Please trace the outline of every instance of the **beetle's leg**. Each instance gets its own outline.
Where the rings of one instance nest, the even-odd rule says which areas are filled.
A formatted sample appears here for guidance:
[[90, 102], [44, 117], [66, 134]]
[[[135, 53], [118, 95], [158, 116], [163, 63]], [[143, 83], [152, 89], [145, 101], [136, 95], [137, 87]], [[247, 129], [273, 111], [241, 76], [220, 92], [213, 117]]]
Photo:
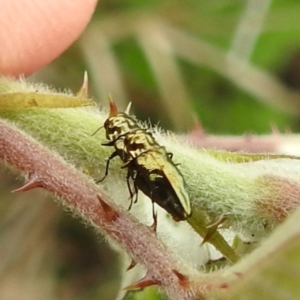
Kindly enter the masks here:
[[109, 166], [111, 160], [118, 155], [117, 151], [114, 151], [109, 157], [106, 163], [106, 166], [105, 173], [104, 177], [99, 180], [96, 181], [96, 183], [100, 183], [101, 182], [106, 178], [108, 174]]
[[103, 146], [114, 146], [115, 142], [115, 140], [111, 141], [108, 141], [100, 144]]
[[154, 201], [152, 201], [152, 208], [153, 224], [152, 223], [151, 227], [156, 234], [157, 226], [157, 213], [155, 212], [154, 205]]
[[152, 210], [153, 224], [151, 225], [151, 229], [152, 228], [154, 232], [156, 232], [157, 226], [157, 213], [155, 212], [154, 203], [156, 202], [154, 202], [152, 193], [151, 192], [151, 196], [150, 198], [152, 202]]
[[[130, 200], [131, 200], [128, 210], [130, 210], [132, 206], [133, 203], [137, 203], [138, 199], [138, 188], [135, 181], [137, 175], [134, 176], [129, 173], [131, 172], [128, 172], [127, 175], [127, 184], [130, 195]], [[133, 182], [134, 191], [132, 193], [132, 191], [129, 180], [130, 176], [132, 178]], [[133, 196], [136, 195], [134, 202], [133, 200]]]
[[127, 167], [127, 168], [131, 167], [129, 166], [132, 165], [134, 161], [134, 159], [129, 159], [128, 161], [124, 163], [121, 167], [123, 169]]
[[139, 175], [139, 173], [137, 170], [134, 176], [132, 176], [132, 177], [134, 185], [134, 193], [136, 196], [134, 202], [135, 203], [137, 203], [138, 199], [138, 187], [136, 183], [136, 180]]
[[138, 199], [138, 188], [134, 183], [134, 187], [135, 191], [134, 192], [136, 197], [135, 198], [134, 203], [137, 203]]
[[126, 178], [127, 185], [130, 195], [130, 204], [128, 208], [128, 212], [131, 208], [133, 203], [133, 196], [134, 196], [132, 191], [131, 188], [129, 180], [131, 176], [130, 175], [130, 171], [128, 170]]

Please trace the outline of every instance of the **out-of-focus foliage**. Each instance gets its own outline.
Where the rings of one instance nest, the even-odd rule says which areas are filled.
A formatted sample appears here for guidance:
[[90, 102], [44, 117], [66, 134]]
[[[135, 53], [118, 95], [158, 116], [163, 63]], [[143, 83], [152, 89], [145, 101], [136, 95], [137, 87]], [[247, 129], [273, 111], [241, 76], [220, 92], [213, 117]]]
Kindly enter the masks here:
[[[70, 87], [75, 89], [79, 86], [84, 69], [88, 71], [91, 79], [91, 93], [101, 102], [106, 104], [107, 94], [111, 93], [116, 102], [125, 104], [131, 100], [136, 113], [140, 118], [160, 123], [163, 127], [179, 131], [186, 131], [193, 127], [193, 116], [200, 117], [207, 132], [235, 134], [270, 132], [270, 124], [277, 124], [282, 131], [287, 127], [297, 130], [296, 118], [283, 112], [282, 107], [274, 108], [261, 95], [265, 93], [272, 95], [272, 91], [267, 91], [270, 87], [258, 78], [252, 78], [252, 69], [265, 72], [272, 78], [278, 79], [277, 84], [284, 87], [290, 83], [291, 72], [295, 72], [295, 65], [290, 63], [300, 50], [298, 13], [300, 12], [300, 4], [296, 1], [235, 1], [231, 0], [219, 1], [180, 1], [104, 1], [100, 2], [93, 19], [83, 36], [59, 59], [37, 74], [34, 79], [50, 82], [61, 88]], [[230, 54], [245, 63], [245, 72], [234, 80], [229, 73], [235, 73], [236, 64], [229, 62], [223, 65]], [[191, 38], [195, 41], [195, 48], [189, 47], [190, 55], [183, 54], [178, 44], [188, 42]], [[218, 51], [218, 55], [212, 51], [206, 58], [206, 45]], [[167, 30], [172, 30], [181, 35], [176, 42], [175, 33], [169, 34]], [[199, 63], [193, 62], [192, 53], [198, 55]], [[249, 81], [246, 85], [241, 86], [239, 80]], [[252, 90], [251, 84], [258, 88], [259, 92]], [[284, 104], [291, 99], [281, 99]]]

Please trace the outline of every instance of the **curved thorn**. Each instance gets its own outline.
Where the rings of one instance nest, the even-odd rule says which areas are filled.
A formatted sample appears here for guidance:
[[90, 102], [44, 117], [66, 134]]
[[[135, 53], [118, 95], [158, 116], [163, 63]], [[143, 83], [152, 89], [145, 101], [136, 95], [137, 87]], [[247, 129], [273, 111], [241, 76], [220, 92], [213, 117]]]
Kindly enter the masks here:
[[187, 276], [174, 269], [172, 271], [177, 277], [179, 281], [179, 284], [184, 287], [186, 287], [188, 285], [189, 281]]
[[42, 181], [37, 178], [32, 178], [26, 182], [22, 187], [15, 189], [11, 191], [12, 193], [17, 192], [23, 192], [36, 188], [43, 188], [45, 187]]
[[118, 110], [116, 105], [113, 100], [110, 94], [109, 95], [109, 117], [112, 117], [117, 115], [118, 114]]
[[130, 110], [132, 105], [132, 102], [129, 102], [127, 107], [125, 111], [125, 114], [129, 115], [130, 114]]
[[119, 216], [118, 212], [116, 211], [110, 206], [98, 195], [97, 196], [97, 197], [105, 213], [106, 222], [107, 221], [115, 221]]
[[76, 94], [77, 97], [88, 98], [88, 74], [86, 70], [84, 73], [83, 82], [81, 87], [77, 93]]
[[135, 260], [133, 259], [132, 259], [130, 264], [126, 270], [127, 271], [128, 271], [134, 268], [137, 264]]
[[148, 271], [147, 274], [140, 280], [135, 283], [128, 286], [123, 289], [127, 290], [131, 290], [144, 288], [153, 285], [157, 285], [160, 283], [152, 277], [149, 273]]
[[193, 114], [192, 119], [193, 117], [194, 122], [194, 126], [191, 132], [191, 133], [196, 134], [200, 136], [204, 136], [205, 134], [205, 132], [200, 119], [199, 119], [197, 115]]

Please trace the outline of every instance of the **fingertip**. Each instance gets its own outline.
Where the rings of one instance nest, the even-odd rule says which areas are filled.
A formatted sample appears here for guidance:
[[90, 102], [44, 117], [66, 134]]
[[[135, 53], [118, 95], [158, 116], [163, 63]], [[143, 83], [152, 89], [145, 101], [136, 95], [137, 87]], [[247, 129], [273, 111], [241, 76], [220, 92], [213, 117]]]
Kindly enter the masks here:
[[95, 0], [46, 0], [42, 1], [38, 0], [10, 0], [6, 1], [1, 1], [0, 18], [0, 43], [1, 47], [0, 66], [0, 74], [4, 75], [17, 77], [23, 74], [28, 75], [48, 64], [57, 57], [75, 41], [82, 32], [88, 23], [94, 11], [97, 1]]

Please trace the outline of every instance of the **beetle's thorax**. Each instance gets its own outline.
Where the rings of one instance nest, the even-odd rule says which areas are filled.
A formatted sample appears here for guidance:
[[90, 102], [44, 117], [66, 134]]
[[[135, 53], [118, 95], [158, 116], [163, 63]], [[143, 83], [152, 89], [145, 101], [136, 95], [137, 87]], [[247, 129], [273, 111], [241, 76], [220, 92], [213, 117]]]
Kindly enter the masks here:
[[153, 137], [151, 133], [143, 129], [136, 129], [131, 131], [125, 136], [124, 143], [125, 150], [132, 158], [136, 158], [137, 157], [144, 152], [154, 148], [158, 146], [158, 145]]
[[104, 127], [106, 131], [106, 138], [111, 141], [113, 141], [119, 138], [120, 136], [125, 135], [129, 132], [135, 128], [137, 128], [137, 122], [133, 119], [127, 115], [123, 113], [118, 113], [116, 116], [110, 117], [105, 121], [104, 126]]

